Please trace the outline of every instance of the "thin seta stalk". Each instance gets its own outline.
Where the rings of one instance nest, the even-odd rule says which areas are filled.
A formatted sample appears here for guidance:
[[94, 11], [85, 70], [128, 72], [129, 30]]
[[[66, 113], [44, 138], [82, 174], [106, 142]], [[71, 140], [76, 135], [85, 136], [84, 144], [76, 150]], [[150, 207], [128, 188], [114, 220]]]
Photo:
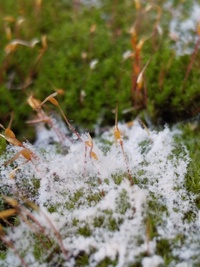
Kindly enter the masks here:
[[184, 91], [186, 86], [187, 81], [191, 71], [192, 71], [192, 68], [195, 61], [196, 57], [197, 56], [200, 45], [200, 20], [197, 24], [197, 40], [195, 44], [194, 49], [191, 56], [190, 61], [187, 67], [185, 75], [182, 86], [182, 91]]
[[70, 123], [66, 116], [65, 115], [57, 100], [56, 101], [55, 96], [59, 93], [57, 92], [56, 92], [52, 94], [47, 97], [40, 105], [41, 107], [45, 102], [49, 101], [50, 102], [57, 107], [58, 107], [59, 110], [64, 119], [68, 126], [71, 131], [76, 135], [79, 140], [83, 142], [83, 140], [80, 135], [74, 128]]
[[127, 176], [129, 181], [132, 187], [134, 184], [134, 183], [131, 173], [128, 163], [128, 159], [126, 154], [124, 150], [124, 148], [122, 136], [120, 131], [118, 127], [118, 105], [116, 105], [115, 116], [115, 124], [114, 135], [115, 139], [120, 145], [124, 159], [126, 165], [127, 171]]

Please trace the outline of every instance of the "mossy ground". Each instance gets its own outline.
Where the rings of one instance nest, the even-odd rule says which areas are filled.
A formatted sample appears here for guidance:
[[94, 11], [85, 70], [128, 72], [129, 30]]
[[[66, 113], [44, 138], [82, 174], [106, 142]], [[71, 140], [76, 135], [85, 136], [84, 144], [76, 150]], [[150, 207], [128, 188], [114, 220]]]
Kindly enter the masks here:
[[[200, 68], [199, 64], [200, 54], [198, 53], [192, 69], [185, 82], [186, 71], [191, 59], [191, 54], [177, 57], [171, 47], [175, 43], [169, 37], [168, 22], [171, 18], [171, 14], [166, 12], [161, 16], [160, 25], [163, 30], [162, 36], [157, 33], [146, 41], [141, 53], [142, 66], [151, 58], [150, 62], [145, 72], [145, 83], [148, 101], [145, 105], [138, 108], [134, 106], [135, 101], [131, 93], [132, 83], [132, 59], [124, 61], [122, 55], [128, 50], [132, 50], [129, 30], [139, 15], [142, 22], [138, 27], [138, 39], [151, 36], [157, 14], [155, 10], [148, 12], [145, 16], [137, 10], [131, 1], [116, 1], [116, 5], [112, 6], [112, 1], [102, 1], [103, 5], [99, 7], [76, 6], [73, 1], [55, 1], [51, 0], [42, 2], [42, 6], [37, 8], [36, 1], [7, 1], [0, 2], [0, 12], [2, 20], [0, 22], [0, 31], [2, 38], [0, 54], [1, 69], [0, 84], [1, 103], [0, 107], [1, 123], [6, 127], [8, 123], [11, 111], [14, 111], [14, 119], [12, 128], [20, 139], [27, 138], [34, 141], [34, 130], [26, 126], [25, 121], [31, 118], [32, 110], [26, 103], [27, 96], [31, 93], [36, 97], [42, 100], [53, 91], [53, 86], [65, 89], [65, 95], [60, 97], [59, 101], [69, 119], [79, 127], [93, 132], [97, 121], [101, 127], [114, 124], [114, 110], [117, 102], [119, 107], [119, 120], [130, 120], [139, 114], [142, 118], [147, 114], [154, 123], [171, 123], [191, 118], [199, 112], [200, 95], [199, 86]], [[183, 132], [182, 138], [177, 139], [177, 144], [185, 143], [189, 151], [191, 159], [186, 177], [185, 187], [196, 195], [195, 203], [200, 209], [200, 168], [199, 159], [200, 153], [199, 118], [192, 122], [187, 122], [179, 126]], [[35, 66], [35, 61], [42, 47], [41, 42], [32, 48], [20, 46], [12, 53], [6, 56], [4, 50], [9, 41], [5, 31], [6, 27], [10, 27], [12, 34], [11, 40], [18, 39], [29, 41], [46, 35], [48, 47], [39, 63]], [[162, 220], [162, 215], [165, 211], [165, 207], [149, 201], [148, 205], [149, 211], [148, 217], [150, 238], [157, 237], [156, 225]], [[95, 218], [93, 223], [95, 227], [103, 227], [115, 232], [123, 219], [116, 220], [112, 215], [112, 211], [108, 211], [100, 217]], [[162, 239], [157, 242], [157, 254], [162, 256], [165, 262], [163, 266], [168, 266], [172, 260], [171, 245], [168, 240]], [[66, 204], [66, 208], [71, 210], [82, 205], [83, 190], [78, 190]], [[125, 190], [118, 200], [118, 211], [122, 216], [130, 206]], [[77, 266], [88, 266], [88, 256], [84, 251], [77, 255], [76, 262]], [[87, 199], [88, 205], [100, 202], [104, 192], [89, 194]], [[81, 235], [90, 237], [90, 227], [86, 224], [75, 230]], [[29, 194], [35, 194], [38, 187], [38, 181], [36, 177], [30, 184], [24, 185], [28, 192], [30, 185], [34, 190]], [[182, 8], [189, 12], [192, 1], [173, 1], [174, 6], [184, 5], [188, 8]], [[97, 266], [102, 267], [117, 265], [115, 261], [106, 258]], [[35, 257], [39, 259], [43, 256], [37, 241], [34, 248]], [[113, 179], [117, 186], [122, 182], [122, 175], [115, 175]], [[90, 62], [95, 59], [99, 61], [93, 70], [90, 66]], [[5, 149], [5, 141], [0, 139], [0, 152]], [[48, 206], [48, 211], [52, 214], [58, 207], [56, 206]], [[192, 211], [184, 216], [187, 221], [192, 220]], [[2, 244], [0, 257], [5, 258], [5, 248]], [[20, 25], [16, 24], [19, 17], [24, 17], [24, 22]], [[177, 236], [177, 244], [182, 242], [185, 236]], [[27, 78], [31, 79], [30, 85], [23, 89]], [[145, 154], [148, 150], [148, 143], [142, 144]], [[7, 204], [1, 202], [1, 210], [7, 209]], [[131, 112], [123, 115], [123, 111], [133, 107]], [[60, 248], [55, 247], [53, 253], [60, 253]], [[155, 1], [162, 9], [163, 1]], [[134, 266], [141, 266], [141, 258], [138, 262]], [[73, 227], [79, 224], [75, 219]], [[5, 18], [12, 15], [11, 20]], [[142, 3], [143, 9], [146, 4]], [[155, 218], [155, 207], [157, 215]], [[135, 183], [139, 182], [135, 178]]]

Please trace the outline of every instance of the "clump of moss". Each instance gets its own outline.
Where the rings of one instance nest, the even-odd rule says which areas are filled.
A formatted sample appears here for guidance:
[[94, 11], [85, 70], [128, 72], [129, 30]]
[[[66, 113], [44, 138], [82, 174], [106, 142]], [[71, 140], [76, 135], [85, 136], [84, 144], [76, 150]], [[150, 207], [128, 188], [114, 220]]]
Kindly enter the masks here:
[[[53, 91], [53, 86], [65, 89], [65, 95], [62, 101], [62, 105], [69, 119], [75, 121], [77, 125], [94, 132], [94, 125], [99, 121], [100, 126], [113, 124], [113, 110], [117, 102], [119, 106], [119, 119], [129, 120], [137, 115], [142, 109], [146, 110], [154, 122], [172, 122], [192, 116], [198, 112], [198, 105], [200, 97], [198, 88], [199, 66], [197, 57], [187, 81], [183, 83], [186, 69], [191, 59], [190, 55], [177, 57], [171, 48], [172, 42], [168, 36], [169, 32], [167, 21], [171, 18], [170, 13], [164, 11], [163, 3], [156, 1], [162, 13], [159, 23], [164, 32], [161, 37], [154, 29], [158, 11], [154, 8], [145, 13], [145, 4], [141, 3], [141, 8], [137, 9], [133, 2], [119, 2], [113, 7], [112, 1], [103, 1], [100, 6], [86, 6], [81, 4], [75, 5], [67, 1], [56, 2], [52, 0], [43, 2], [41, 6], [37, 6], [37, 1], [28, 2], [23, 0], [19, 2], [8, 1], [1, 3], [1, 15], [3, 19], [0, 24], [0, 32], [2, 37], [0, 57], [1, 67], [0, 92], [3, 101], [0, 108], [2, 125], [8, 120], [9, 112], [14, 111], [16, 124], [12, 126], [18, 135], [24, 133], [29, 138], [34, 135], [32, 131], [27, 132], [24, 122], [30, 117], [30, 109], [25, 103], [28, 94], [33, 93], [36, 97], [42, 99]], [[123, 60], [123, 54], [127, 51], [132, 50], [131, 43], [131, 36], [129, 32], [132, 25], [136, 25], [138, 42], [144, 38], [153, 35], [144, 44], [140, 56], [142, 66], [151, 58], [150, 62], [145, 72], [145, 77], [147, 93], [147, 103], [142, 107], [135, 109], [133, 96], [131, 92], [133, 71], [132, 66], [134, 59]], [[20, 39], [29, 42], [36, 37], [40, 42], [32, 48], [18, 45], [12, 53], [6, 55], [4, 50], [11, 40]], [[39, 54], [42, 48], [42, 40], [43, 36], [47, 36], [47, 48], [40, 60], [36, 63]], [[180, 1], [174, 1], [173, 5], [180, 8]], [[92, 60], [96, 60], [97, 64], [92, 68]], [[191, 5], [191, 1], [187, 1], [187, 5]], [[125, 114], [126, 109], [131, 111]], [[11, 35], [7, 34], [10, 29]], [[140, 24], [137, 23], [140, 17]], [[24, 20], [20, 21], [21, 16]]]
[[182, 129], [183, 133], [181, 140], [184, 141], [184, 142], [188, 149], [190, 154], [191, 160], [189, 164], [188, 171], [186, 177], [186, 185], [187, 189], [193, 192], [196, 196], [196, 202], [198, 209], [200, 206], [199, 202], [200, 182], [199, 178], [200, 170], [199, 158], [200, 154], [200, 145], [199, 124], [199, 120], [197, 117], [196, 120], [188, 122], [184, 124], [180, 124], [179, 127]]

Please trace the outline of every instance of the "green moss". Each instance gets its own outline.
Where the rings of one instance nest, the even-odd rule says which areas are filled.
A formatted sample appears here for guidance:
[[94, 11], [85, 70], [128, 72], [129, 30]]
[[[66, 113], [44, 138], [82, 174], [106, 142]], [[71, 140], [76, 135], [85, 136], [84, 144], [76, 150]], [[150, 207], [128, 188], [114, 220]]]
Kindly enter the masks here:
[[34, 198], [38, 196], [38, 194], [40, 186], [40, 179], [36, 178], [37, 177], [32, 177], [29, 179], [23, 177], [20, 177], [21, 175], [20, 173], [19, 177], [19, 178], [16, 179], [16, 185], [22, 188], [23, 188], [23, 193], [26, 198]]
[[142, 267], [142, 265], [140, 261], [138, 261], [133, 264], [129, 265], [129, 267]]
[[196, 195], [196, 199], [195, 201], [198, 209], [200, 206], [199, 202], [200, 188], [200, 178], [199, 180], [200, 174], [200, 165], [199, 161], [200, 153], [200, 138], [198, 120], [194, 120], [192, 123], [192, 121], [184, 124], [182, 124], [179, 126], [183, 132], [182, 136], [179, 139], [186, 145], [189, 152], [190, 160], [187, 173], [185, 180], [185, 185], [188, 190], [192, 192]]
[[105, 178], [107, 179], [104, 179], [104, 183], [108, 185], [109, 185], [109, 179]]
[[[199, 70], [193, 69], [188, 77], [187, 81], [184, 80], [185, 78], [187, 66], [189, 65], [191, 59], [190, 55], [175, 57], [174, 53], [167, 48], [168, 43], [164, 43], [162, 47], [162, 53], [156, 52], [153, 58], [150, 66], [147, 70], [146, 74], [148, 78], [149, 106], [153, 105], [153, 112], [157, 119], [160, 117], [164, 122], [169, 122], [169, 123], [188, 118], [196, 114], [197, 108], [199, 102], [200, 96], [197, 86], [199, 78]], [[191, 100], [195, 104], [190, 106]], [[157, 73], [157, 77], [155, 77], [155, 73]], [[152, 110], [152, 106], [150, 109]]]
[[88, 195], [86, 198], [86, 199], [88, 202], [88, 203], [90, 206], [96, 204], [102, 199], [102, 195], [101, 192], [97, 192], [99, 193], [89, 194]]
[[[141, 153], [144, 154], [148, 153], [149, 149], [150, 151], [151, 145], [151, 141], [152, 140], [148, 139], [143, 141], [138, 145], [141, 147]], [[142, 173], [142, 170], [141, 171]]]
[[106, 227], [111, 231], [118, 231], [119, 229], [120, 224], [124, 223], [123, 222], [123, 219], [121, 218], [117, 218], [119, 219], [114, 218], [111, 216], [109, 217], [108, 218], [106, 223]]
[[38, 262], [42, 264], [43, 262], [52, 263], [56, 260], [58, 267], [62, 260], [63, 260], [62, 257], [57, 257], [57, 255], [61, 254], [61, 248], [57, 245], [56, 245], [54, 240], [49, 238], [51, 237], [48, 235], [44, 235], [43, 233], [39, 232], [37, 234], [33, 234], [33, 254], [35, 258]]
[[33, 254], [36, 260], [40, 261], [43, 257], [44, 253], [43, 249], [42, 251], [41, 248], [40, 249], [39, 244], [35, 244], [33, 248]]
[[78, 228], [78, 233], [83, 236], [87, 237], [91, 236], [91, 230], [89, 226], [90, 225], [85, 225], [85, 226]]
[[69, 197], [69, 201], [65, 203], [66, 208], [70, 210], [70, 209], [74, 209], [77, 206], [81, 205], [81, 200], [84, 194], [84, 190], [83, 189], [79, 189], [81, 190], [76, 191], [73, 196]]
[[128, 196], [127, 191], [123, 189], [119, 196], [119, 197], [116, 202], [117, 206], [116, 211], [120, 213], [121, 214], [125, 214], [127, 210], [131, 207]]
[[76, 227], [78, 225], [79, 221], [78, 219], [74, 218], [72, 222], [72, 225]]
[[147, 222], [149, 226], [149, 235], [150, 239], [154, 239], [153, 238], [158, 236], [157, 227], [163, 223], [163, 214], [168, 215], [168, 212], [167, 207], [157, 201], [159, 200], [153, 195], [152, 194], [151, 200], [148, 201], [148, 207]]
[[77, 267], [88, 266], [89, 264], [89, 258], [87, 254], [83, 251], [80, 251], [78, 255], [77, 257], [76, 255], [76, 265]]
[[189, 223], [195, 220], [196, 219], [196, 215], [194, 211], [191, 210], [187, 212], [184, 214], [183, 220], [184, 220], [188, 223]]
[[[8, 58], [3, 51], [8, 42], [5, 33], [5, 24], [2, 19], [0, 26], [0, 31], [2, 38], [0, 49], [1, 75], [0, 83], [1, 105], [0, 109], [1, 117], [1, 123], [7, 125], [9, 113], [14, 110], [15, 116], [13, 127], [14, 131], [20, 139], [25, 135], [29, 140], [34, 138], [34, 132], [27, 129], [24, 122], [31, 116], [32, 112], [26, 103], [27, 95], [32, 92], [38, 99], [43, 99], [53, 91], [49, 82], [57, 87], [66, 89], [65, 96], [59, 99], [60, 103], [69, 119], [74, 121], [74, 123], [92, 132], [98, 118], [101, 126], [114, 124], [114, 116], [112, 112], [118, 101], [119, 109], [119, 119], [130, 120], [141, 111], [133, 108], [133, 112], [122, 114], [123, 110], [132, 107], [134, 100], [131, 95], [132, 81], [132, 64], [131, 59], [123, 61], [122, 56], [124, 52], [131, 49], [131, 37], [128, 31], [136, 20], [137, 16], [142, 16], [138, 37], [139, 41], [143, 36], [151, 36], [157, 14], [154, 9], [142, 15], [137, 13], [132, 2], [119, 2], [114, 8], [111, 1], [103, 1], [102, 7], [85, 7], [80, 5], [76, 12], [73, 5], [67, 1], [57, 2], [50, 0], [42, 4], [41, 9], [37, 11], [34, 2], [23, 0], [19, 2], [13, 1], [1, 2], [1, 17], [12, 16], [16, 19], [21, 15], [26, 19], [16, 31], [16, 22], [6, 22], [11, 28], [13, 38], [29, 41], [35, 38], [41, 39], [43, 35], [47, 36], [48, 47], [40, 61], [35, 65], [36, 59], [42, 46], [41, 41], [33, 48], [19, 46]], [[141, 56], [142, 66], [153, 55], [145, 74], [148, 100], [146, 110], [154, 121], [172, 122], [196, 114], [200, 97], [198, 85], [200, 72], [198, 64], [198, 55], [187, 81], [183, 83], [187, 66], [191, 60], [189, 55], [177, 57], [170, 48], [173, 43], [168, 36], [168, 22], [171, 18], [169, 13], [165, 12], [161, 18], [160, 24], [163, 30], [163, 36], [155, 36], [147, 40], [144, 45]], [[24, 90], [20, 90], [28, 77], [33, 82]], [[94, 69], [90, 69], [89, 65], [94, 58], [99, 61]], [[192, 1], [184, 1], [185, 6], [191, 6]], [[83, 99], [80, 93], [84, 90], [86, 95]], [[163, 3], [157, 0], [156, 3], [162, 7]], [[96, 25], [96, 30], [91, 31], [92, 25]], [[182, 2], [176, 1], [175, 5], [182, 5]]]
[[[7, 218], [7, 223], [5, 220], [1, 219], [0, 220], [0, 225], [6, 228], [4, 228], [5, 232], [7, 229], [8, 226], [9, 228], [9, 223], [10, 223], [15, 226], [18, 226], [20, 222], [19, 221], [19, 217], [16, 215], [14, 215]], [[1, 195], [0, 197], [0, 212], [3, 211], [7, 210], [11, 208], [12, 208], [2, 197]], [[1, 187], [0, 191], [1, 189], [1, 194], [11, 197], [13, 197], [5, 191], [4, 193]], [[0, 252], [1, 252], [1, 244], [3, 249], [4, 246], [6, 248], [3, 243], [0, 242]]]
[[114, 260], [114, 261], [110, 259], [107, 257], [106, 258], [99, 263], [98, 263], [97, 267], [103, 267], [112, 266], [116, 266], [117, 264], [117, 260]]
[[5, 248], [1, 248], [4, 246], [2, 244], [0, 247], [0, 260], [5, 260], [6, 258], [6, 252], [1, 251]]
[[1, 155], [5, 152], [6, 148], [6, 143], [5, 139], [1, 138], [0, 139], [0, 155]]
[[57, 211], [58, 207], [56, 206], [48, 206], [48, 212], [52, 213]]
[[116, 185], [120, 185], [123, 180], [125, 176], [126, 175], [117, 174], [116, 175], [112, 175], [112, 179], [113, 179]]
[[168, 265], [172, 260], [172, 253], [170, 241], [166, 239], [161, 239], [157, 240], [156, 252], [158, 255], [162, 255], [162, 256], [164, 260], [165, 266], [169, 266]]
[[102, 227], [105, 221], [105, 217], [103, 216], [97, 216], [99, 217], [95, 217], [94, 220], [93, 224], [95, 228], [97, 227], [98, 228]]

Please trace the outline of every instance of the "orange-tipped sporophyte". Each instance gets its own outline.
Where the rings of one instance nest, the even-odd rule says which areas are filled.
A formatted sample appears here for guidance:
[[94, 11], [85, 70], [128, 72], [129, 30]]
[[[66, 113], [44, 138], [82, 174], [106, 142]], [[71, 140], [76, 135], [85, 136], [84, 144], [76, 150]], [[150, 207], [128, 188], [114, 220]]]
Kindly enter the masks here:
[[17, 213], [16, 209], [6, 209], [8, 210], [1, 211], [0, 214], [0, 219], [4, 219], [12, 216], [16, 214]]
[[12, 16], [5, 16], [4, 18], [3, 16], [4, 25], [4, 29], [6, 37], [7, 40], [10, 41], [12, 40], [14, 36], [17, 38], [19, 37], [19, 33], [21, 25], [25, 22], [25, 20], [24, 18], [20, 16], [21, 17], [16, 18]]
[[141, 5], [140, 0], [134, 0], [135, 4], [135, 6], [136, 10], [140, 10], [141, 9]]
[[115, 121], [114, 136], [116, 143], [120, 145], [121, 149], [123, 155], [127, 170], [127, 176], [129, 181], [131, 185], [134, 185], [134, 183], [131, 173], [128, 163], [128, 159], [126, 154], [124, 150], [123, 138], [121, 133], [118, 127], [118, 105], [116, 106], [115, 115]]
[[40, 42], [41, 46], [41, 48], [40, 48], [37, 56], [33, 63], [31, 64], [30, 69], [24, 80], [24, 81], [21, 86], [21, 90], [22, 88], [23, 90], [27, 88], [32, 84], [34, 77], [37, 72], [37, 68], [48, 47], [47, 42], [47, 37], [48, 36], [44, 35], [40, 38], [42, 39], [37, 41]]
[[[160, 22], [162, 10], [158, 5], [154, 4], [149, 4], [142, 8], [141, 1], [135, 1], [135, 6], [137, 10], [138, 15], [131, 29], [130, 28], [131, 39], [132, 53], [130, 53], [129, 58], [132, 58], [132, 79], [131, 94], [132, 106], [136, 109], [146, 108], [147, 104], [147, 90], [144, 77], [144, 73], [146, 68], [149, 63], [149, 60], [144, 67], [142, 61], [142, 51], [143, 47], [147, 40], [152, 39], [154, 50], [156, 50], [156, 43], [155, 39], [157, 36], [162, 34], [162, 30], [160, 26]], [[139, 31], [141, 27], [141, 16], [143, 16], [151, 10], [156, 10], [156, 15], [152, 33], [148, 36], [139, 38]]]
[[88, 134], [88, 139], [89, 140], [85, 141], [86, 152], [87, 151], [87, 147], [89, 147], [90, 148], [89, 153], [90, 158], [92, 158], [96, 160], [98, 160], [98, 158], [96, 154], [93, 150], [93, 145], [94, 147], [92, 136], [91, 138], [90, 134]]
[[[10, 26], [6, 24], [6, 25], [5, 29], [7, 38], [9, 42], [8, 43], [5, 47], [4, 49], [5, 53], [5, 56], [4, 61], [2, 67], [2, 71], [6, 71], [9, 68], [10, 60], [12, 60], [13, 54], [20, 48], [18, 47], [23, 47], [27, 49], [35, 49], [37, 52], [35, 60], [32, 62], [30, 62], [30, 67], [25, 75], [24, 74], [25, 77], [21, 84], [17, 85], [18, 86], [10, 84], [9, 83], [8, 88], [14, 90], [24, 90], [29, 87], [32, 83], [37, 72], [37, 68], [40, 62], [48, 47], [47, 42], [47, 37], [48, 36], [44, 35], [39, 39], [34, 37], [31, 41], [27, 41], [17, 38], [13, 39], [11, 35], [17, 35], [17, 33], [12, 33]], [[38, 47], [35, 46], [38, 45]]]
[[84, 142], [80, 135], [74, 128], [69, 121], [65, 115], [61, 107], [58, 102], [55, 98], [55, 96], [59, 95], [58, 94], [58, 92], [55, 92], [53, 93], [47, 97], [45, 99], [40, 105], [40, 107], [45, 103], [48, 101], [52, 103], [54, 106], [58, 107], [59, 110], [62, 116], [67, 124], [69, 128], [77, 137], [80, 141]]
[[16, 153], [12, 158], [5, 162], [4, 163], [3, 165], [6, 166], [10, 164], [14, 161], [18, 159], [21, 155], [25, 160], [25, 162], [24, 162], [20, 165], [15, 168], [15, 169], [10, 172], [10, 175], [9, 173], [10, 178], [14, 178], [17, 171], [18, 170], [24, 165], [28, 162], [31, 161], [34, 165], [33, 157], [34, 159], [38, 159], [38, 158], [31, 150], [27, 148], [23, 148], [23, 149]]
[[61, 88], [59, 88], [55, 86], [49, 81], [49, 83], [54, 91], [58, 93], [58, 95], [64, 95], [65, 93], [65, 89]]
[[42, 5], [42, 0], [35, 0], [35, 9], [36, 15], [38, 15], [41, 9]]
[[152, 10], [156, 10], [157, 16], [156, 14], [155, 23], [153, 25], [152, 38], [153, 36], [152, 40], [154, 51], [158, 50], [157, 49], [157, 44], [155, 43], [158, 43], [156, 39], [157, 36], [162, 36], [163, 31], [162, 30], [161, 25], [160, 27], [160, 22], [162, 14], [162, 10], [160, 6], [156, 4], [150, 3], [152, 4], [147, 4], [147, 5], [144, 10], [144, 13], [146, 13]]
[[143, 86], [144, 80], [144, 73], [150, 61], [150, 59], [149, 59], [139, 74], [136, 82], [137, 85], [136, 90], [141, 90]]
[[31, 95], [30, 95], [27, 100], [28, 103], [33, 110], [36, 111], [37, 115], [38, 116], [34, 119], [27, 121], [26, 123], [32, 124], [41, 123], [46, 123], [49, 127], [53, 129], [58, 137], [59, 141], [62, 143], [63, 143], [65, 139], [65, 135], [61, 132], [59, 130], [55, 125], [51, 117], [48, 116], [42, 108], [41, 103], [41, 101], [37, 99]]
[[[85, 141], [85, 147], [84, 162], [84, 177], [86, 172], [87, 156], [87, 151], [89, 147], [89, 155], [90, 159], [94, 159], [96, 161], [98, 160], [98, 156], [97, 155], [93, 150], [94, 145], [93, 140], [89, 133], [88, 134], [88, 140]], [[98, 176], [99, 174], [98, 180], [100, 184], [101, 182], [100, 173], [98, 170]]]
[[8, 127], [6, 129], [1, 123], [0, 126], [4, 131], [4, 135], [2, 134], [0, 134], [1, 138], [2, 137], [8, 142], [12, 145], [16, 146], [20, 146], [23, 147], [23, 145], [16, 137], [14, 133], [10, 128], [12, 123], [14, 114], [12, 112], [11, 117]]
[[9, 53], [15, 52], [18, 46], [23, 46], [27, 47], [32, 48], [38, 43], [39, 43], [39, 40], [35, 38], [33, 39], [29, 42], [24, 40], [19, 39], [15, 39], [11, 41], [7, 44], [5, 48], [5, 53], [7, 54], [11, 54]]
[[23, 148], [19, 151], [10, 159], [2, 164], [5, 166], [12, 163], [12, 162], [16, 160], [21, 156], [25, 158], [27, 160], [21, 165], [20, 165], [11, 172], [10, 177], [13, 178], [15, 173], [20, 167], [21, 166], [25, 164], [29, 161], [33, 162], [34, 164], [33, 159], [38, 159], [38, 156], [28, 148], [21, 142], [17, 139], [14, 133], [10, 128], [12, 123], [13, 117], [13, 112], [8, 126], [6, 129], [1, 123], [0, 126], [4, 131], [4, 134], [0, 134], [1, 138], [2, 137], [8, 142], [12, 145], [18, 147], [20, 147]]
[[143, 128], [145, 129], [147, 133], [149, 138], [150, 138], [150, 133], [147, 126], [146, 125], [142, 120], [138, 118], [138, 121], [139, 123], [142, 127]]
[[[31, 107], [38, 113], [38, 119], [30, 121], [28, 122], [31, 123], [44, 122], [50, 124], [48, 125], [53, 127], [53, 125], [50, 119], [45, 113], [42, 108], [42, 107], [46, 102], [50, 102], [51, 103], [58, 108], [64, 120], [67, 124], [69, 128], [72, 132], [77, 138], [77, 140], [81, 141], [84, 145], [85, 150], [84, 157], [84, 175], [86, 171], [86, 167], [87, 161], [86, 159], [87, 155], [87, 151], [89, 147], [89, 155], [90, 159], [98, 160], [97, 154], [93, 151], [93, 140], [89, 134], [88, 135], [88, 140], [85, 141], [81, 136], [74, 128], [69, 121], [65, 115], [60, 105], [56, 99], [55, 97], [59, 94], [63, 94], [63, 89], [56, 89], [56, 92], [52, 93], [41, 102], [40, 100], [35, 99], [32, 95], [28, 98], [28, 102]], [[98, 174], [100, 175], [99, 172], [98, 170]]]
[[132, 101], [133, 107], [138, 109], [139, 108], [146, 107], [147, 101], [147, 91], [144, 83], [144, 79], [143, 75], [146, 68], [148, 64], [143, 67], [142, 68], [141, 57], [141, 51], [144, 44], [150, 37], [146, 38], [142, 38], [142, 39], [138, 41], [138, 36], [137, 31], [135, 26], [133, 26], [130, 31], [131, 35], [131, 39], [132, 51], [130, 58], [132, 58], [133, 62], [132, 67], [132, 86], [131, 91]]
[[9, 160], [4, 163], [5, 166], [11, 163], [16, 160], [21, 156], [23, 156], [26, 160], [24, 164], [25, 164], [29, 161], [32, 161], [33, 158], [37, 158], [37, 157], [31, 150], [27, 148], [24, 148], [18, 152]]

